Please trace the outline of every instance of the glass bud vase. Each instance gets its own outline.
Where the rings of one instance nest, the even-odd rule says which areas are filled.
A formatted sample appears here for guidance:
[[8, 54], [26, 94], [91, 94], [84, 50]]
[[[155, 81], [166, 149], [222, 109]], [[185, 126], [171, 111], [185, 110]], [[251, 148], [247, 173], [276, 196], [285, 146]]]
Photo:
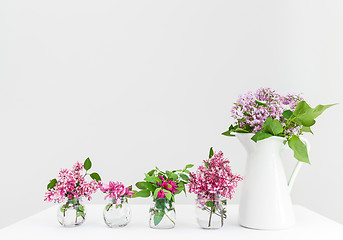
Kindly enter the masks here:
[[131, 211], [130, 207], [128, 203], [128, 199], [126, 197], [122, 197], [122, 198], [118, 200], [114, 198], [109, 198], [109, 202], [105, 207], [103, 211], [103, 217], [106, 224], [110, 227], [123, 227], [127, 225], [130, 222], [131, 218]]
[[196, 215], [197, 221], [201, 228], [210, 229], [217, 229], [222, 227], [224, 223], [224, 219], [226, 219], [226, 200], [222, 198], [202, 198], [198, 196], [196, 200]]
[[165, 198], [156, 198], [151, 205], [150, 210], [150, 214], [149, 225], [151, 228], [158, 229], [167, 229], [174, 228], [175, 226], [176, 214], [174, 204], [172, 201]]
[[72, 198], [74, 199], [66, 199], [58, 208], [57, 217], [60, 224], [65, 227], [71, 227], [76, 226], [81, 224], [85, 221], [86, 213], [85, 207], [82, 205], [82, 201], [79, 199]]

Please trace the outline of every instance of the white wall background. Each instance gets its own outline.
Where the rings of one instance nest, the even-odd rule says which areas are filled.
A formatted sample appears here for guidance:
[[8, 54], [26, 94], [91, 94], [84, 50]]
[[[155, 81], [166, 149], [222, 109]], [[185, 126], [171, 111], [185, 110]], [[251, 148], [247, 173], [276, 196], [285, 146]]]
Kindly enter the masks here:
[[[343, 102], [343, 2], [330, 0], [321, 1], [301, 0], [284, 1], [278, 0], [207, 1], [199, 0], [148, 1], [82, 0], [0, 0], [0, 228], [51, 206], [42, 201], [48, 180], [55, 177], [60, 168], [67, 168], [89, 156], [93, 162], [94, 170], [100, 172], [104, 180], [116, 179], [130, 185], [143, 178], [143, 173], [157, 165], [164, 169], [182, 168], [186, 163], [200, 163], [207, 155], [210, 146], [221, 149], [231, 161], [235, 172], [243, 173], [246, 153], [237, 140], [219, 135], [232, 123], [229, 111], [238, 94], [264, 86], [273, 88], [282, 93], [302, 93], [311, 105]], [[319, 118], [314, 130], [315, 135], [308, 137], [312, 144], [311, 160], [313, 165], [304, 167], [295, 184], [292, 194], [292, 200], [343, 224], [343, 188], [342, 129], [343, 109], [342, 104], [329, 110]], [[289, 151], [284, 154], [287, 173], [294, 163]], [[180, 197], [177, 202], [192, 203], [191, 199]], [[93, 202], [102, 203], [102, 196], [99, 192]], [[132, 203], [149, 202], [135, 199]], [[239, 193], [232, 202], [238, 203]]]

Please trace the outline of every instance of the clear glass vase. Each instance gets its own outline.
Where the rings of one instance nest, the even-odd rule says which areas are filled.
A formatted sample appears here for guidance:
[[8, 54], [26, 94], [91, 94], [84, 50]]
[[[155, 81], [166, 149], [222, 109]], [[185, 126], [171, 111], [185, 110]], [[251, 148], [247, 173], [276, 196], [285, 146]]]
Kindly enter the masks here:
[[123, 227], [127, 225], [130, 222], [131, 218], [131, 209], [128, 203], [128, 199], [126, 197], [122, 197], [117, 203], [117, 199], [113, 198], [109, 198], [109, 202], [105, 207], [103, 211], [103, 217], [106, 224], [110, 227]]
[[81, 199], [77, 199], [73, 198], [74, 199], [66, 199], [63, 203], [59, 205], [57, 215], [58, 221], [62, 226], [67, 227], [71, 227], [76, 226], [82, 224], [85, 220], [86, 215], [86, 211], [84, 205], [82, 205], [82, 203]]
[[226, 199], [220, 198], [221, 197], [206, 198], [198, 197], [196, 200], [196, 215], [197, 221], [201, 228], [210, 229], [217, 229], [222, 227], [224, 223], [224, 219], [226, 219]]
[[174, 228], [175, 226], [176, 214], [174, 204], [172, 201], [165, 198], [157, 198], [159, 199], [155, 199], [151, 205], [150, 210], [150, 214], [149, 225], [151, 228], [160, 229], [167, 229]]

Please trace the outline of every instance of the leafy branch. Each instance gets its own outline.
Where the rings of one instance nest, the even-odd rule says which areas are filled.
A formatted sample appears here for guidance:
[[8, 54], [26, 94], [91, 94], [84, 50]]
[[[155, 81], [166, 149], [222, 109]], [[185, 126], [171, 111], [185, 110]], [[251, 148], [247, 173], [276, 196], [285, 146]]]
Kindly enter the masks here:
[[311, 164], [310, 163], [308, 155], [307, 146], [302, 142], [298, 136], [293, 134], [291, 137], [285, 134], [285, 130], [287, 130], [296, 126], [302, 126], [300, 134], [303, 132], [309, 132], [313, 134], [311, 127], [316, 123], [315, 119], [320, 115], [327, 109], [332, 106], [337, 104], [323, 105], [319, 105], [312, 109], [305, 101], [300, 101], [293, 113], [290, 109], [283, 112], [283, 116], [287, 121], [284, 127], [278, 120], [274, 120], [269, 117], [264, 123], [262, 129], [255, 134], [251, 139], [256, 142], [273, 136], [286, 137], [288, 145], [294, 152], [294, 157], [299, 161]]
[[[279, 120], [274, 120], [269, 116], [263, 124], [263, 125], [261, 130], [256, 133], [251, 139], [256, 142], [274, 136], [285, 137], [289, 147], [294, 151], [294, 157], [299, 161], [307, 163], [310, 163], [307, 151], [306, 145], [302, 142], [298, 136], [294, 134], [292, 136], [289, 132], [297, 126], [301, 126], [300, 135], [304, 132], [309, 132], [313, 134], [311, 127], [316, 123], [315, 119], [323, 113], [326, 109], [337, 104], [319, 105], [312, 109], [305, 101], [300, 101], [297, 106], [293, 113], [291, 110], [285, 110], [282, 115], [286, 121], [284, 127]], [[252, 127], [247, 124], [243, 126], [245, 129], [240, 128], [239, 124], [235, 126], [230, 125], [229, 129], [221, 134], [227, 136], [236, 136], [232, 133], [250, 133], [253, 131]], [[264, 103], [256, 101], [256, 104], [260, 106], [265, 106]], [[238, 119], [238, 123], [245, 121], [244, 117], [243, 119]]]
[[158, 177], [162, 176], [165, 180], [166, 179], [173, 181], [177, 184], [176, 192], [173, 194], [169, 191], [165, 189], [162, 189], [167, 199], [175, 202], [174, 195], [181, 193], [182, 191], [186, 194], [185, 186], [188, 182], [190, 173], [188, 169], [193, 167], [193, 164], [187, 164], [184, 168], [180, 170], [166, 171], [162, 171], [157, 167], [156, 167], [147, 173], [145, 175], [144, 181], [138, 182], [135, 184], [139, 191], [135, 191], [134, 197], [141, 197], [146, 198], [152, 196], [155, 200], [159, 191], [162, 190], [161, 186], [156, 183], [162, 184], [162, 180]]

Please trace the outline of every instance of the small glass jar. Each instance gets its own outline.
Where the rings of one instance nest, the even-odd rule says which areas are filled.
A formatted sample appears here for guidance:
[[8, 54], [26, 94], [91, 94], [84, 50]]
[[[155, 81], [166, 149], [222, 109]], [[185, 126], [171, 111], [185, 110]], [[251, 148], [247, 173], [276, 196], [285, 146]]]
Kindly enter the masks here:
[[149, 212], [150, 212], [149, 226], [152, 228], [157, 229], [167, 229], [174, 228], [175, 226], [176, 214], [174, 204], [172, 201], [165, 198], [156, 198], [151, 205]]
[[62, 226], [67, 227], [71, 227], [76, 226], [82, 224], [85, 220], [86, 215], [86, 211], [84, 205], [82, 205], [82, 203], [81, 199], [77, 199], [73, 198], [74, 199], [66, 199], [63, 203], [59, 205], [57, 215], [58, 221]]
[[128, 203], [128, 199], [125, 197], [121, 197], [121, 198], [117, 203], [117, 199], [113, 198], [109, 198], [109, 202], [105, 207], [103, 211], [103, 217], [106, 224], [110, 227], [123, 227], [127, 225], [130, 222], [131, 218], [131, 209]]
[[201, 228], [210, 229], [217, 229], [222, 227], [224, 223], [224, 219], [226, 219], [226, 199], [219, 197], [207, 198], [203, 198], [198, 196], [196, 200], [196, 215], [197, 221]]

